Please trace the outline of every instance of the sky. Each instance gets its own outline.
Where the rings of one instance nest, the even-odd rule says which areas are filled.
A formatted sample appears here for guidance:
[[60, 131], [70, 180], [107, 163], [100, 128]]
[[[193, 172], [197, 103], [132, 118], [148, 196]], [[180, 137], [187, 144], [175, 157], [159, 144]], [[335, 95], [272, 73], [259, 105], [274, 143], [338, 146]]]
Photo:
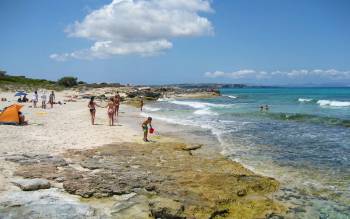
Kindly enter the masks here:
[[197, 83], [244, 83], [261, 85], [350, 84], [350, 0], [344, 0], [117, 0], [62, 0], [58, 1], [40, 0], [0, 0], [0, 69], [6, 70], [10, 74], [54, 80], [64, 76], [75, 76], [86, 82], [113, 82], [139, 84]]

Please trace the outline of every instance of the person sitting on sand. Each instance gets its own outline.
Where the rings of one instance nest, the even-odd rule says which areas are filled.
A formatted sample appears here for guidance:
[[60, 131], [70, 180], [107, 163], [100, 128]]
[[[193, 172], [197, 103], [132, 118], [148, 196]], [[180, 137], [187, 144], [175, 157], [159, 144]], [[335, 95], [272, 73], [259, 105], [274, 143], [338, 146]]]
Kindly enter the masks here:
[[29, 101], [27, 97], [26, 96], [25, 94], [22, 99], [22, 102], [28, 102]]
[[109, 119], [109, 124], [110, 126], [114, 126], [114, 120], [115, 106], [115, 102], [113, 97], [111, 97], [107, 105], [107, 112]]
[[28, 123], [29, 122], [25, 121], [25, 117], [21, 111], [18, 112], [19, 120], [19, 125], [28, 125]]
[[95, 102], [94, 101], [94, 97], [91, 97], [90, 102], [89, 100], [88, 107], [90, 112], [91, 118], [91, 124], [94, 125], [96, 112], [96, 106], [100, 107], [102, 106], [100, 106]]
[[49, 96], [49, 103], [51, 106], [52, 109], [53, 107], [53, 106], [55, 99], [55, 95], [53, 90]]
[[152, 119], [152, 117], [148, 117], [147, 120], [145, 120], [142, 124], [143, 134], [144, 132], [143, 141], [145, 142], [149, 142], [148, 137], [148, 133], [149, 129], [148, 127], [149, 125], [151, 129], [152, 127], [152, 123], [151, 125]]

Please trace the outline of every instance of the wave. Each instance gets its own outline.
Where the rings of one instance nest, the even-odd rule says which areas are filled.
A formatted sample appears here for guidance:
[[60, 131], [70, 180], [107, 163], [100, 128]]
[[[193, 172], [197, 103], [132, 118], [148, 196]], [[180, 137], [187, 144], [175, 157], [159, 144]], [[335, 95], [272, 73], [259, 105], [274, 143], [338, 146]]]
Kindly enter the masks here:
[[159, 111], [162, 109], [160, 108], [153, 107], [145, 106], [144, 109], [148, 111], [155, 112], [155, 111]]
[[223, 96], [233, 99], [239, 98], [237, 96], [229, 95], [225, 95]]
[[208, 109], [199, 109], [201, 110], [196, 110], [194, 113], [194, 114], [199, 115], [217, 115], [219, 114]]
[[172, 98], [160, 98], [158, 99], [157, 100], [157, 101], [162, 102], [172, 101], [176, 99]]
[[150, 116], [155, 119], [163, 121], [168, 123], [181, 125], [190, 126], [196, 126], [201, 127], [200, 125], [195, 122], [197, 121], [187, 119], [173, 118], [169, 117], [165, 117], [157, 115], [150, 114], [148, 113], [143, 112], [139, 115], [143, 117], [148, 117]]
[[320, 100], [316, 102], [321, 106], [339, 107], [350, 107], [350, 102], [348, 101], [341, 101], [325, 100]]
[[168, 101], [173, 104], [187, 106], [197, 109], [201, 109], [211, 107], [228, 107], [231, 105], [223, 104], [216, 104], [203, 102], [181, 101], [174, 100], [172, 101]]
[[[221, 136], [226, 133], [231, 131], [229, 130], [222, 129], [221, 122], [225, 123], [225, 119], [224, 121], [220, 120], [220, 123], [211, 122], [207, 120], [195, 119], [188, 118], [190, 119], [181, 118], [177, 117], [177, 118], [166, 117], [157, 115], [150, 114], [142, 112], [143, 113], [140, 113], [141, 116], [146, 117], [150, 116], [155, 119], [166, 122], [167, 123], [180, 125], [187, 126], [197, 127], [203, 129], [210, 130], [211, 133], [217, 138], [219, 142], [222, 142], [221, 137]], [[229, 122], [235, 122], [233, 121], [226, 121]]]
[[311, 102], [314, 100], [310, 98], [299, 98], [298, 101], [301, 102]]

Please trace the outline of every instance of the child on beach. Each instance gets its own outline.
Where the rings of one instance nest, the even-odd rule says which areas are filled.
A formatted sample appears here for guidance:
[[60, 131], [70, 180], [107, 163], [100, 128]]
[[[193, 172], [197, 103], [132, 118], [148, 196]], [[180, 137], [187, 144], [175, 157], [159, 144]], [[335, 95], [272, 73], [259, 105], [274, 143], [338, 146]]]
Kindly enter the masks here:
[[144, 102], [142, 97], [141, 99], [140, 102], [140, 110], [143, 111]]
[[148, 125], [151, 129], [152, 127], [152, 123], [151, 125], [152, 119], [152, 117], [148, 117], [147, 120], [145, 120], [142, 124], [142, 128], [144, 133], [143, 140], [145, 142], [149, 142], [148, 137], [148, 132], [149, 130]]
[[96, 106], [100, 107], [102, 106], [100, 106], [96, 103], [94, 101], [94, 97], [90, 97], [92, 98], [90, 100], [88, 106], [90, 112], [91, 118], [91, 124], [94, 125], [96, 112]]

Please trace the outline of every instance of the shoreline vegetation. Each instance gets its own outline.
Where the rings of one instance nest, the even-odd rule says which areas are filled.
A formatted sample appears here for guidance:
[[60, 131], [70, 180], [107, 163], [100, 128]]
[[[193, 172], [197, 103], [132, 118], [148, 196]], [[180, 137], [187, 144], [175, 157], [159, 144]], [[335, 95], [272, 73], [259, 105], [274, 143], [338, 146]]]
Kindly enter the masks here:
[[4, 91], [0, 91], [0, 97], [5, 97], [11, 102], [0, 102], [0, 108], [15, 101], [12, 91], [20, 89], [29, 90], [38, 88], [59, 90], [55, 98], [67, 103], [47, 110], [29, 107], [31, 103], [25, 103], [24, 112], [29, 119], [29, 126], [0, 126], [3, 139], [0, 144], [0, 217], [9, 218], [34, 217], [57, 218], [283, 218], [288, 208], [273, 198], [273, 194], [279, 190], [279, 182], [272, 178], [259, 175], [247, 169], [240, 164], [205, 148], [208, 146], [185, 143], [181, 140], [159, 134], [152, 136], [150, 144], [141, 141], [141, 131], [136, 128], [143, 119], [133, 107], [122, 105], [119, 125], [107, 127], [105, 109], [97, 109], [97, 126], [91, 126], [86, 106], [89, 98], [93, 96], [102, 101], [119, 92], [124, 103], [137, 107], [140, 97], [150, 102], [162, 98], [207, 98], [221, 95], [217, 88], [168, 86], [162, 87], [125, 86], [117, 84], [112, 85], [106, 84], [98, 85], [77, 84], [68, 88], [53, 82], [43, 80], [35, 81], [21, 77], [10, 76], [11, 80], [0, 80], [0, 86]]

